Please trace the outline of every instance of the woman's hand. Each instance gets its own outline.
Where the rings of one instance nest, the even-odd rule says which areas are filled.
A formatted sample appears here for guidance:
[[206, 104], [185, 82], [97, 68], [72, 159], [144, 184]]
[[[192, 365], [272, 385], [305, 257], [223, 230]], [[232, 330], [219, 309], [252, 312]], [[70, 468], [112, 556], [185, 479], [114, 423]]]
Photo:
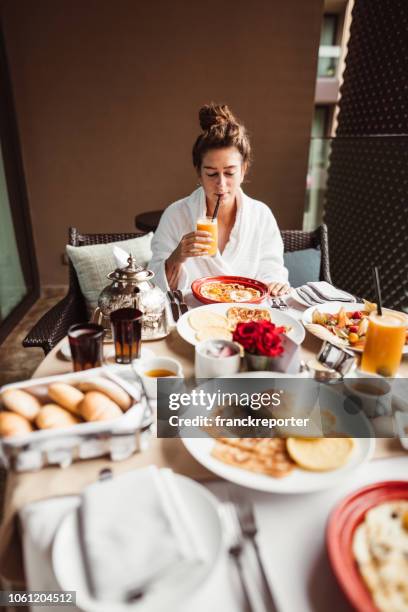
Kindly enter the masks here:
[[273, 282], [268, 285], [269, 294], [273, 296], [278, 296], [283, 295], [289, 292], [289, 286], [287, 283], [277, 282]]
[[192, 232], [183, 236], [180, 242], [174, 251], [168, 258], [165, 263], [165, 269], [168, 282], [171, 289], [177, 288], [177, 284], [180, 277], [182, 264], [190, 257], [199, 257], [207, 254], [208, 248], [212, 244], [213, 239], [210, 233], [202, 230]]
[[212, 235], [209, 232], [197, 230], [183, 236], [180, 242], [169, 258], [173, 263], [184, 263], [185, 260], [190, 257], [195, 257], [202, 256], [206, 254], [210, 245], [213, 241]]

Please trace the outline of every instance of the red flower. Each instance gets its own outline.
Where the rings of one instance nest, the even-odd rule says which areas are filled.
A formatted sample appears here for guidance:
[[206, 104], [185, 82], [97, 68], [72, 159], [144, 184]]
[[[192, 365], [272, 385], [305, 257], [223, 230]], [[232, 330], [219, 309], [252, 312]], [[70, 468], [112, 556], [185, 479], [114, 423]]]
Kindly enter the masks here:
[[246, 323], [238, 323], [233, 334], [233, 340], [241, 344], [247, 352], [256, 354], [274, 357], [281, 355], [284, 350], [282, 344], [282, 340], [281, 336], [285, 329], [284, 327], [275, 327], [277, 325], [265, 320], [253, 321]]

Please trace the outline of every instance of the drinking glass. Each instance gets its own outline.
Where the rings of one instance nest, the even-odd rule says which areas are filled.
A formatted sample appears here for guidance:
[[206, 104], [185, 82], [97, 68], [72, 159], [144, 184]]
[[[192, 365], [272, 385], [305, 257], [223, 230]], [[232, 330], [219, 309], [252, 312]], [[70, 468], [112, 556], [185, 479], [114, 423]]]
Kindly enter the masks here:
[[141, 338], [143, 313], [139, 310], [135, 308], [123, 308], [113, 311], [110, 316], [115, 350], [115, 362], [122, 364], [128, 364], [140, 357], [141, 349]]
[[402, 353], [406, 337], [408, 318], [401, 313], [391, 312], [385, 312], [381, 315], [375, 312], [370, 314], [367, 333], [362, 357], [361, 368], [365, 372], [377, 374], [386, 377], [394, 377], [397, 373], [401, 360]]
[[79, 323], [71, 326], [68, 330], [68, 335], [73, 364], [74, 371], [80, 371], [102, 366], [103, 357], [103, 344], [104, 328], [100, 325], [93, 323]]
[[209, 256], [215, 256], [217, 252], [218, 246], [218, 229], [217, 218], [213, 219], [209, 216], [205, 216], [207, 217], [202, 217], [197, 220], [197, 231], [206, 231], [210, 233], [212, 237], [212, 243], [205, 247]]

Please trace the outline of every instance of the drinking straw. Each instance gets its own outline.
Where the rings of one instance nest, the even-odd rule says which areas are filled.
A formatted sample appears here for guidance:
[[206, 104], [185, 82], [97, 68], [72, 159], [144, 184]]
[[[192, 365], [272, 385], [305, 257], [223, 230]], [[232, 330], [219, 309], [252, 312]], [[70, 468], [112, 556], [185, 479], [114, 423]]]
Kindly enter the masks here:
[[217, 217], [219, 207], [220, 203], [221, 195], [218, 195], [216, 206], [214, 210], [213, 216], [212, 217], [212, 221], [214, 221]]
[[378, 268], [376, 265], [373, 269], [374, 286], [376, 295], [377, 305], [377, 314], [382, 317], [382, 303], [381, 292], [379, 274]]

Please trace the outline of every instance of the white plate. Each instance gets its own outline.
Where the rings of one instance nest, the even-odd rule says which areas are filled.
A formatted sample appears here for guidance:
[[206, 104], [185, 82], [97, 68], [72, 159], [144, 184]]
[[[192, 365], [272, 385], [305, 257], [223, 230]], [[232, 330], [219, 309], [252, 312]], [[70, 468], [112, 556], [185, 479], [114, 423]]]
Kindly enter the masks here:
[[[284, 325], [293, 327], [286, 335], [297, 344], [299, 345], [303, 342], [305, 335], [305, 331], [300, 322], [286, 312], [270, 308], [266, 305], [262, 304], [232, 303], [225, 303], [221, 304], [211, 304], [202, 306], [194, 309], [194, 312], [199, 311], [209, 311], [224, 315], [230, 307], [261, 308], [270, 311], [272, 322], [278, 326]], [[177, 323], [177, 330], [181, 337], [189, 343], [195, 346], [198, 342], [195, 336], [196, 332], [190, 325], [188, 320], [192, 310], [181, 316]]]
[[[142, 612], [157, 612], [163, 602], [157, 601], [161, 596], [160, 592], [155, 593], [135, 604], [116, 603], [99, 601], [93, 598], [88, 588], [79, 537], [78, 514], [76, 508], [65, 516], [61, 523], [55, 536], [52, 551], [52, 566], [58, 583], [62, 590], [76, 590], [76, 606], [88, 612], [125, 612], [136, 609]], [[195, 594], [215, 567], [222, 550], [222, 532], [217, 502], [213, 495], [201, 485], [186, 477], [175, 474], [182, 498], [195, 523], [199, 526], [198, 534], [206, 554], [206, 561], [201, 564], [201, 571], [195, 571], [190, 581], [186, 575], [183, 581], [178, 581], [175, 587], [173, 598], [166, 587], [166, 608], [171, 609], [178, 609], [188, 596]]]
[[[348, 343], [345, 344], [336, 336], [324, 327], [320, 325], [312, 324], [312, 319], [313, 313], [316, 309], [320, 312], [332, 314], [338, 313], [341, 307], [344, 307], [346, 311], [357, 311], [364, 310], [365, 306], [363, 303], [339, 302], [332, 301], [312, 306], [305, 310], [302, 316], [302, 322], [305, 326], [316, 325], [316, 330], [307, 327], [308, 331], [321, 339], [326, 339], [339, 346], [345, 346], [353, 351], [361, 353], [363, 349], [354, 347]], [[406, 343], [403, 349], [403, 354], [408, 354], [408, 346]], [[394, 311], [387, 309], [383, 309], [385, 310]]]
[[[349, 419], [358, 419], [358, 426], [370, 436], [365, 438], [355, 438], [355, 446], [351, 457], [343, 467], [335, 470], [324, 472], [314, 472], [297, 468], [290, 474], [283, 478], [274, 478], [263, 474], [259, 474], [226, 464], [210, 455], [215, 442], [213, 438], [182, 438], [183, 443], [192, 456], [205, 467], [222, 478], [249, 488], [267, 492], [284, 494], [307, 493], [326, 489], [336, 486], [350, 475], [354, 474], [356, 469], [372, 458], [375, 447], [374, 431], [368, 419], [364, 414], [348, 415], [344, 410], [343, 404], [344, 398], [333, 390], [327, 385], [320, 385], [319, 405], [324, 409], [328, 409], [336, 415], [336, 426], [338, 431], [342, 431], [342, 426], [350, 422]], [[227, 376], [230, 378], [294, 378], [289, 375], [266, 372], [251, 372]]]

